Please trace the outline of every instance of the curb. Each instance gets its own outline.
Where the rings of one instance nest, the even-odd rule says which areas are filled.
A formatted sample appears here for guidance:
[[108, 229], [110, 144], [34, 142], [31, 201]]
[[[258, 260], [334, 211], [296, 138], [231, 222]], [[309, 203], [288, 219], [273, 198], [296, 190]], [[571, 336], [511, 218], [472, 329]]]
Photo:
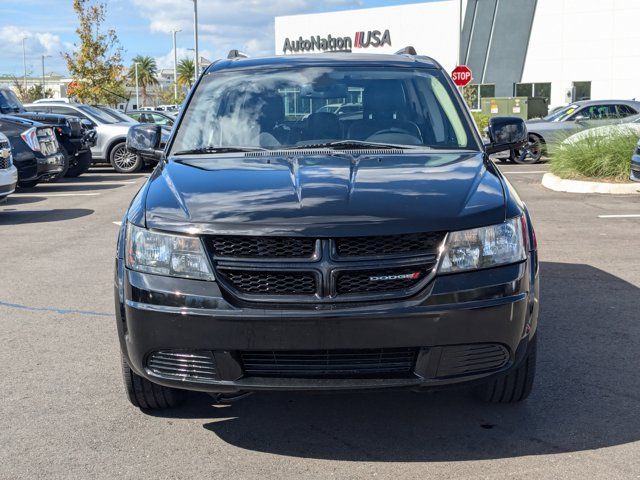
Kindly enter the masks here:
[[611, 183], [562, 179], [551, 173], [546, 173], [542, 179], [542, 185], [548, 189], [561, 192], [578, 193], [588, 193], [611, 194], [617, 195], [620, 194], [640, 194], [640, 183]]

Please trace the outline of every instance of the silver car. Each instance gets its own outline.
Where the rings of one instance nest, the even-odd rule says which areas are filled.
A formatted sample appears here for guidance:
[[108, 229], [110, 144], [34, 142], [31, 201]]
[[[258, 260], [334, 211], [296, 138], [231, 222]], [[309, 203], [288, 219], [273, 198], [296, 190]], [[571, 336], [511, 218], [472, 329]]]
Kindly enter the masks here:
[[132, 119], [118, 119], [94, 106], [73, 103], [65, 104], [54, 102], [41, 102], [24, 106], [28, 111], [60, 114], [76, 116], [90, 122], [95, 129], [97, 136], [95, 146], [90, 149], [95, 163], [109, 162], [116, 171], [122, 173], [130, 173], [138, 171], [144, 164], [144, 159], [128, 151], [126, 147], [126, 138], [130, 127], [139, 123]]
[[535, 163], [539, 161], [544, 153], [553, 152], [554, 148], [571, 135], [579, 131], [596, 127], [624, 122], [626, 117], [640, 113], [640, 102], [629, 100], [589, 100], [575, 102], [555, 111], [542, 119], [532, 120], [526, 122], [529, 135], [529, 144], [522, 150], [515, 152], [514, 160], [519, 163]]

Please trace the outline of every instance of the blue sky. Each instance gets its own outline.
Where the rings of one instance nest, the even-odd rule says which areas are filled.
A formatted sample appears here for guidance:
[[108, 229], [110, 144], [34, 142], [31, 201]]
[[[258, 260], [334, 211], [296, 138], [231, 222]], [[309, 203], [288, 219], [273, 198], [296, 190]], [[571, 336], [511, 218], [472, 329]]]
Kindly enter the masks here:
[[[203, 56], [214, 60], [232, 48], [238, 48], [254, 55], [273, 53], [273, 20], [275, 16], [357, 8], [364, 8], [421, 2], [406, 0], [199, 0], [200, 49]], [[38, 76], [41, 71], [41, 56], [46, 54], [46, 72], [66, 73], [60, 51], [72, 49], [75, 41], [76, 18], [72, 6], [72, 0], [0, 0], [0, 46], [0, 74], [23, 75], [22, 38], [26, 36], [27, 70]], [[115, 28], [125, 51], [125, 65], [136, 54], [150, 55], [156, 58], [160, 67], [170, 68], [172, 64], [171, 36], [168, 32], [173, 28], [183, 29], [178, 35], [178, 57], [188, 56], [192, 47], [192, 2], [188, 0], [106, 0], [108, 11], [107, 26]]]

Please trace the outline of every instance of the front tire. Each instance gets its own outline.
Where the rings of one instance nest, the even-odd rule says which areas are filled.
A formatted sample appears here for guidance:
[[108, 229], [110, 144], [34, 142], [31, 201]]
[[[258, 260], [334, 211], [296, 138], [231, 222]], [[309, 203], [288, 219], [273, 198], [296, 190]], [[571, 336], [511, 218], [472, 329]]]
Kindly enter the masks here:
[[491, 403], [516, 403], [525, 400], [531, 393], [535, 376], [537, 352], [537, 335], [530, 342], [527, 349], [526, 356], [518, 367], [507, 374], [492, 380], [476, 388], [476, 394], [483, 401]]
[[513, 161], [519, 164], [534, 164], [540, 162], [541, 159], [544, 152], [544, 142], [541, 137], [534, 134], [529, 134], [528, 139], [528, 143], [520, 150], [514, 150]]
[[127, 396], [131, 404], [143, 410], [155, 410], [173, 408], [181, 404], [187, 395], [185, 391], [162, 386], [149, 381], [145, 378], [138, 375], [131, 369], [124, 355], [121, 354], [122, 371], [125, 388]]
[[142, 168], [144, 162], [140, 156], [130, 152], [127, 150], [125, 141], [115, 145], [110, 152], [110, 162], [114, 169], [119, 173], [134, 173], [138, 171]]

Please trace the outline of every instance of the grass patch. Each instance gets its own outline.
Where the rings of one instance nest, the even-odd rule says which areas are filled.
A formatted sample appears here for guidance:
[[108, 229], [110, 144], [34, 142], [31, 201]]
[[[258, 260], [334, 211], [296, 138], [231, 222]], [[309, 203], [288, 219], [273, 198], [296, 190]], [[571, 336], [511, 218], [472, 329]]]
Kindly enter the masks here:
[[561, 144], [550, 159], [550, 171], [561, 178], [578, 179], [597, 179], [618, 182], [626, 182], [629, 178], [631, 157], [638, 142], [638, 134], [631, 131], [608, 136], [596, 135], [589, 135], [575, 142]]
[[484, 131], [488, 126], [490, 117], [480, 112], [475, 111], [471, 111], [472, 115], [475, 122], [482, 136], [483, 134], [484, 136]]

